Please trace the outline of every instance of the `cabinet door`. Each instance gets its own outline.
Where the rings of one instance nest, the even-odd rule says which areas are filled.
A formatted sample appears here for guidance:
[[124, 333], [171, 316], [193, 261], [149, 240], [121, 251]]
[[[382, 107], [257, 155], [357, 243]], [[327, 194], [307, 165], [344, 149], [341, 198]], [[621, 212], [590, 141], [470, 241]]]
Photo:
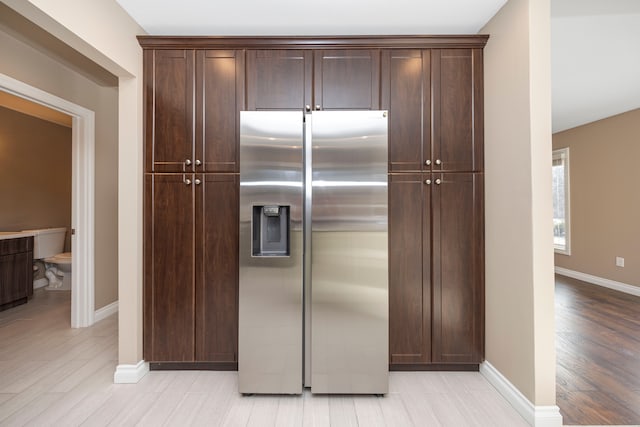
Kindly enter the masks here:
[[300, 110], [311, 104], [312, 68], [312, 52], [308, 50], [249, 50], [247, 54], [247, 110]]
[[197, 193], [196, 234], [198, 253], [198, 260], [196, 280], [196, 359], [200, 361], [237, 363], [238, 329], [238, 230], [239, 179], [238, 175], [226, 174], [204, 174], [199, 176], [201, 183], [196, 188]]
[[356, 109], [360, 110], [379, 109], [380, 91], [380, 55], [378, 50], [358, 49], [354, 50], [321, 50], [315, 52], [314, 63], [314, 108], [327, 110]]
[[19, 288], [17, 290], [14, 283], [16, 256], [14, 253], [13, 254], [0, 256], [0, 306], [7, 303], [10, 303], [25, 296], [20, 296]]
[[433, 158], [442, 163], [433, 165], [433, 171], [481, 171], [483, 167], [483, 141], [482, 54], [482, 49], [437, 49], [432, 51], [434, 109], [433, 114]]
[[389, 110], [389, 172], [418, 171], [425, 170], [425, 161], [431, 159], [431, 96], [430, 73], [430, 50], [387, 50], [382, 52], [382, 108]]
[[195, 141], [196, 153], [195, 158], [201, 162], [201, 166], [196, 166], [196, 170], [203, 172], [238, 172], [239, 120], [239, 112], [244, 109], [244, 51], [226, 50], [205, 50], [196, 52], [196, 130]]
[[14, 282], [17, 289], [15, 290], [23, 297], [31, 297], [33, 294], [33, 252], [23, 252], [16, 254], [16, 260], [15, 258], [16, 266], [14, 273]]
[[27, 298], [33, 294], [33, 278], [32, 273], [33, 263], [32, 252], [22, 252], [0, 256], [0, 305], [12, 303], [23, 299], [25, 303]]
[[416, 364], [424, 364], [430, 361], [431, 310], [430, 265], [430, 187], [423, 182], [429, 175], [415, 174], [390, 175], [389, 194], [389, 326], [390, 360], [391, 365]]
[[194, 342], [195, 329], [194, 318], [194, 278], [195, 274], [194, 257], [194, 187], [192, 174], [157, 174], [145, 176], [145, 255], [144, 336], [144, 359], [151, 362], [170, 361], [193, 361], [195, 349]]
[[154, 51], [145, 51], [144, 57], [145, 65], [145, 121], [146, 134], [145, 166], [147, 172], [180, 172], [191, 170], [193, 166], [185, 164], [194, 160], [193, 143], [193, 113], [194, 77], [193, 72], [194, 52], [190, 50], [156, 50]]
[[484, 276], [483, 257], [484, 240], [483, 213], [483, 175], [475, 173], [444, 174], [433, 174], [434, 179], [441, 179], [441, 185], [432, 185], [433, 253], [433, 324], [432, 343], [434, 363], [480, 363], [483, 352], [483, 313], [484, 301], [483, 280]]

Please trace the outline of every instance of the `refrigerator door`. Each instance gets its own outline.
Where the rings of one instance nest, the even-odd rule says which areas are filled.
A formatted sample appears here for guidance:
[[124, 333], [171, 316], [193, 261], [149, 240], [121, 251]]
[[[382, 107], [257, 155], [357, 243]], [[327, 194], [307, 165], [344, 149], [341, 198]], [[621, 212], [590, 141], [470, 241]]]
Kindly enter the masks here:
[[242, 112], [241, 113], [240, 161], [239, 326], [238, 372], [240, 393], [300, 394], [302, 389], [303, 308], [302, 304], [303, 250], [302, 220], [303, 216], [303, 116], [302, 112]]
[[388, 260], [387, 227], [387, 111], [321, 111], [312, 113], [312, 149], [311, 222], [311, 389], [313, 393], [383, 394], [388, 392]]

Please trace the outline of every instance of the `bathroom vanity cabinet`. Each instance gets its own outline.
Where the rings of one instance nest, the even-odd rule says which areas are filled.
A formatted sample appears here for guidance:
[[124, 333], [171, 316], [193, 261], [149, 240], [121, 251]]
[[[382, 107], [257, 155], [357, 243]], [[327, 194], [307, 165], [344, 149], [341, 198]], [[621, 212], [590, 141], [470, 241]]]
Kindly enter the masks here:
[[33, 236], [14, 238], [9, 238], [3, 239], [0, 235], [0, 311], [25, 303], [33, 294]]

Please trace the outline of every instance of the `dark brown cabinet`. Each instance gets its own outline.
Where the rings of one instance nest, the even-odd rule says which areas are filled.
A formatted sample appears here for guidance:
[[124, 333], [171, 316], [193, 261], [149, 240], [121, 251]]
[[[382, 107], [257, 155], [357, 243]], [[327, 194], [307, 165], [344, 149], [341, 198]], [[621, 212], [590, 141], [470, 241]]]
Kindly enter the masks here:
[[484, 249], [483, 192], [483, 175], [479, 173], [432, 173], [431, 177], [432, 185], [425, 185], [431, 188], [431, 233], [432, 255], [431, 261], [432, 311], [432, 362], [444, 364], [455, 363], [476, 364], [482, 362], [484, 339], [484, 318], [483, 314], [484, 300], [484, 262], [483, 255]]
[[314, 91], [313, 108], [325, 110], [344, 110], [353, 109], [364, 110], [379, 109], [380, 93], [380, 55], [378, 50], [366, 49], [353, 49], [349, 50], [320, 50], [314, 52]]
[[196, 360], [201, 361], [223, 363], [237, 363], [238, 297], [238, 253], [239, 179], [237, 175], [227, 174], [200, 174], [201, 184], [195, 184], [196, 198], [196, 317]]
[[240, 50], [201, 50], [196, 52], [196, 81], [195, 96], [196, 100], [195, 141], [195, 172], [239, 172], [239, 119], [240, 111], [244, 109], [244, 75], [245, 71], [244, 58], [244, 52]]
[[195, 318], [194, 312], [195, 288], [194, 280], [195, 274], [195, 219], [193, 187], [186, 185], [184, 181], [191, 178], [190, 174], [157, 174], [145, 176], [145, 257], [144, 358], [149, 361], [194, 361]]
[[435, 49], [390, 49], [382, 51], [381, 70], [381, 108], [389, 110], [389, 170], [391, 174], [389, 191], [390, 297], [390, 362], [393, 368], [440, 366], [450, 364], [479, 364], [483, 355], [483, 224], [482, 195], [483, 175], [474, 172], [483, 171], [482, 62], [482, 49], [478, 48]]
[[247, 110], [301, 110], [307, 105], [312, 105], [312, 67], [313, 55], [311, 50], [274, 50], [248, 50], [247, 55]]
[[239, 113], [244, 107], [244, 52], [236, 50], [149, 50], [144, 53], [145, 69], [146, 139], [145, 166], [146, 172], [234, 172], [238, 171]]
[[390, 355], [389, 360], [391, 365], [416, 364], [426, 364], [431, 362], [431, 222], [430, 212], [431, 198], [431, 187], [424, 184], [423, 173], [390, 175], [388, 192], [389, 196], [389, 334]]
[[245, 50], [223, 49], [145, 49], [145, 142], [145, 265], [144, 354], [147, 361], [160, 363], [183, 362], [209, 363], [218, 368], [234, 368], [237, 358], [237, 246], [239, 146], [239, 115], [245, 104]]
[[306, 108], [319, 110], [358, 109], [379, 109], [380, 58], [378, 49], [349, 49], [342, 50], [250, 50], [247, 54], [247, 109], [252, 110], [302, 110]]
[[145, 178], [145, 269], [144, 351], [145, 360], [152, 362], [200, 362], [235, 363], [237, 359], [237, 241], [238, 177], [234, 174], [148, 174]]
[[414, 174], [391, 174], [389, 190], [389, 250], [390, 364], [395, 367], [435, 364], [477, 364], [482, 361], [483, 347], [483, 307], [484, 302], [483, 283], [483, 222], [482, 210], [483, 186], [482, 173], [412, 173]]
[[0, 311], [14, 306], [26, 303], [29, 297], [33, 296], [33, 237], [21, 237], [15, 238], [0, 240]]
[[431, 160], [431, 79], [430, 50], [410, 49], [412, 50], [400, 49], [382, 51], [382, 80], [381, 84], [382, 92], [382, 108], [389, 111], [389, 172], [423, 171], [426, 160]]
[[145, 233], [144, 356], [153, 366], [231, 369], [237, 366], [239, 137], [239, 115], [242, 110], [296, 110], [385, 109], [389, 111], [389, 336], [391, 369], [475, 369], [483, 358], [484, 323], [483, 210], [483, 96], [482, 51], [488, 36], [310, 37], [138, 37], [144, 50], [145, 102]]
[[145, 154], [145, 168], [147, 172], [176, 172], [188, 170], [185, 162], [193, 160], [193, 154], [194, 76], [194, 58], [193, 51], [182, 49], [178, 50], [157, 50], [145, 51], [144, 56], [145, 86], [145, 105], [146, 109], [145, 126], [146, 149]]
[[422, 50], [418, 49], [404, 50], [383, 50], [382, 57], [382, 108], [389, 110], [389, 172], [410, 172], [421, 171], [454, 172], [483, 171], [482, 49], [436, 49]]
[[433, 49], [431, 53], [432, 71], [432, 95], [434, 107], [432, 111], [432, 150], [431, 167], [433, 171], [461, 171], [483, 171], [483, 96], [482, 49]]

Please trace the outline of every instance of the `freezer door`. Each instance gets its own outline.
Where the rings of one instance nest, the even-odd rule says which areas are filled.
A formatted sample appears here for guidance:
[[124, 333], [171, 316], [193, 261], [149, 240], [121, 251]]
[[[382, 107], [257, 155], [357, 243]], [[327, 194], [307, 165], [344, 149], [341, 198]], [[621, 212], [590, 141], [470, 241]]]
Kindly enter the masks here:
[[383, 394], [388, 392], [388, 278], [387, 211], [387, 113], [383, 111], [322, 111], [312, 113], [311, 188], [311, 356], [311, 389], [313, 393]]
[[238, 364], [239, 392], [244, 393], [299, 394], [302, 390], [303, 309], [302, 305], [303, 249], [302, 233], [303, 157], [303, 112], [242, 112], [241, 114], [240, 162], [239, 295], [239, 337]]

